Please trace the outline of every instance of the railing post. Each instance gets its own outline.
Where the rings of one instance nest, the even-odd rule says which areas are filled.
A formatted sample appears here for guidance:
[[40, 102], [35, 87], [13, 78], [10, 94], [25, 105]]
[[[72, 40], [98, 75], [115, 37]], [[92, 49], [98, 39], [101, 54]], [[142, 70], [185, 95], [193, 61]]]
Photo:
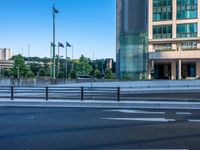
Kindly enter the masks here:
[[81, 101], [85, 100], [84, 99], [84, 87], [81, 87]]
[[14, 100], [14, 86], [11, 86], [11, 100]]
[[46, 101], [48, 101], [48, 85], [46, 88]]
[[117, 87], [117, 98], [120, 103], [120, 87]]

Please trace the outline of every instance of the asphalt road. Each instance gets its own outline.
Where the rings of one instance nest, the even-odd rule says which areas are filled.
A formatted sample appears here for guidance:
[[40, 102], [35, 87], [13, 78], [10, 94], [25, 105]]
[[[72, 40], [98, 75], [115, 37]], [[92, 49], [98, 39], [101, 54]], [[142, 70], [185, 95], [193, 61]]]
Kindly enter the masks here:
[[196, 150], [200, 150], [200, 110], [150, 110], [120, 109], [122, 110], [114, 109], [101, 109], [79, 108], [25, 108], [15, 107], [11, 108], [7, 107], [0, 107], [0, 150], [76, 150], [99, 149], [145, 149], [151, 149], [158, 150], [156, 149]]

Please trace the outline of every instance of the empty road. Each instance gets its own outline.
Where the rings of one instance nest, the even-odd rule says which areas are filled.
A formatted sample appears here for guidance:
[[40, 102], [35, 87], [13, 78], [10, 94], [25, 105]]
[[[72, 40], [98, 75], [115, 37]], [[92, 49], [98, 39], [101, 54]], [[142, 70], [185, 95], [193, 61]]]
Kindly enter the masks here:
[[152, 149], [157, 150], [157, 149], [196, 150], [200, 149], [200, 110], [170, 110], [136, 109], [108, 109], [74, 108], [42, 108], [20, 107], [0, 107], [0, 149], [3, 150], [74, 150], [101, 149], [113, 149], [117, 150], [142, 149]]

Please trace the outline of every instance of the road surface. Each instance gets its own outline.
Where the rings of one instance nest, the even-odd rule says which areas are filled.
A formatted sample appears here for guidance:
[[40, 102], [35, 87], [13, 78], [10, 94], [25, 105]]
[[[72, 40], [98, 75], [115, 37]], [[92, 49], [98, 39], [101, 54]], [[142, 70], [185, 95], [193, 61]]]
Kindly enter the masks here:
[[101, 149], [113, 149], [118, 150], [125, 149], [152, 149], [157, 150], [157, 149], [196, 150], [200, 149], [200, 110], [170, 110], [136, 109], [104, 109], [82, 108], [55, 108], [7, 107], [0, 107], [0, 149], [3, 150], [74, 150]]

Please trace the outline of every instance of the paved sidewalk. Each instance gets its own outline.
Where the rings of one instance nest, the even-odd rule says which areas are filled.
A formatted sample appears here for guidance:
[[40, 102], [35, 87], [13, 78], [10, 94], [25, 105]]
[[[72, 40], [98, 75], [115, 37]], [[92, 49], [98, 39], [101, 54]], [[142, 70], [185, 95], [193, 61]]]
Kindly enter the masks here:
[[100, 101], [94, 100], [96, 101], [90, 101], [70, 100], [51, 100], [47, 101], [43, 100], [23, 100], [17, 99], [19, 100], [10, 101], [12, 100], [1, 100], [0, 102], [0, 106], [3, 107], [14, 107], [18, 106], [23, 107], [76, 107], [95, 108], [143, 108], [162, 109], [200, 109], [200, 102], [171, 102], [151, 101], [119, 101], [121, 102], [113, 101], [103, 101], [105, 100]]

